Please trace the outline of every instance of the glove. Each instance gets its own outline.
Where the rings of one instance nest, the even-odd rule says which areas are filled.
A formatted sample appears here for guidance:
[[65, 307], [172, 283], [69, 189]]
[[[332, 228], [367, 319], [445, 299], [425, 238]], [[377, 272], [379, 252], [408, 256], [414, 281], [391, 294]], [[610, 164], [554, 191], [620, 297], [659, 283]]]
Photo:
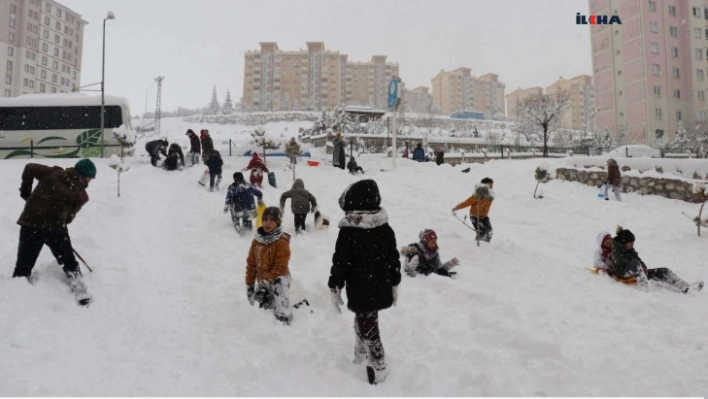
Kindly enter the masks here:
[[460, 262], [455, 256], [454, 258], [447, 262], [450, 267], [452, 267], [456, 266], [460, 264]]
[[249, 302], [251, 306], [253, 306], [255, 302], [255, 292], [254, 285], [247, 285], [247, 297]]
[[225, 214], [226, 213], [229, 211], [229, 206], [227, 206], [229, 205], [225, 206], [223, 210]]
[[31, 194], [31, 192], [29, 192], [29, 193], [20, 189], [20, 195], [23, 200], [27, 201], [29, 198]]
[[393, 306], [396, 306], [397, 304], [397, 292], [398, 286], [394, 286], [392, 287], [393, 301]]
[[341, 313], [341, 310], [340, 305], [341, 305], [345, 304], [341, 297], [341, 290], [338, 288], [330, 288], [330, 297], [333, 307], [337, 313]]
[[257, 203], [258, 203], [258, 206], [265, 206], [265, 202], [261, 199], [259, 199]]
[[284, 207], [282, 206], [279, 208], [281, 216], [284, 215]]

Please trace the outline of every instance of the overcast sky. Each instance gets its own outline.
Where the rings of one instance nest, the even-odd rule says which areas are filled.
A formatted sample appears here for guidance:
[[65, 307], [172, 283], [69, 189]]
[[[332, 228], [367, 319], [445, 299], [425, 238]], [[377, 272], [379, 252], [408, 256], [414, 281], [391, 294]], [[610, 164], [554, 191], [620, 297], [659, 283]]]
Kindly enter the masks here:
[[164, 75], [162, 110], [173, 110], [180, 106], [190, 108], [207, 106], [214, 84], [221, 103], [228, 88], [235, 102], [240, 101], [243, 85], [244, 51], [258, 49], [260, 41], [276, 41], [282, 50], [295, 50], [306, 47], [306, 41], [324, 41], [326, 48], [349, 54], [349, 61], [369, 61], [372, 55], [387, 55], [389, 61], [399, 63], [401, 77], [409, 88], [431, 85], [430, 81], [441, 69], [450, 70], [463, 66], [468, 67], [478, 76], [491, 72], [500, 75], [508, 93], [520, 87], [548, 86], [561, 76], [565, 78], [591, 73], [590, 35], [588, 25], [575, 25], [576, 12], [588, 13], [588, 0], [404, 0], [322, 0], [316, 1], [294, 0], [57, 0], [89, 21], [84, 37], [82, 85], [101, 81], [101, 22], [109, 10], [115, 12], [116, 20], [107, 21], [106, 56], [106, 92], [129, 98], [133, 114], [144, 112], [146, 91], [149, 87], [148, 110], [154, 111], [156, 90], [155, 76]]

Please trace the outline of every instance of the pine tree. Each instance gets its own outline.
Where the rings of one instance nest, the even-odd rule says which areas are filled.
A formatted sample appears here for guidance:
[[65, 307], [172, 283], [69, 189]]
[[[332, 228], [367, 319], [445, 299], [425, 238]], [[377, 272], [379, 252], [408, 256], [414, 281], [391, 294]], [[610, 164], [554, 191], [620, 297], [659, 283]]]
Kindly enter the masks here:
[[210, 103], [208, 107], [211, 113], [216, 114], [219, 112], [220, 108], [219, 103], [217, 97], [217, 93], [215, 85], [214, 86], [212, 96]]
[[[224, 114], [229, 114], [233, 113], [233, 105], [229, 90], [227, 90], [227, 94], [222, 109]], [[217, 93], [214, 93], [214, 97], [215, 95]]]
[[679, 122], [675, 138], [671, 144], [671, 147], [676, 148], [683, 152], [685, 148], [690, 148], [691, 142], [687, 131], [683, 125], [681, 120]]

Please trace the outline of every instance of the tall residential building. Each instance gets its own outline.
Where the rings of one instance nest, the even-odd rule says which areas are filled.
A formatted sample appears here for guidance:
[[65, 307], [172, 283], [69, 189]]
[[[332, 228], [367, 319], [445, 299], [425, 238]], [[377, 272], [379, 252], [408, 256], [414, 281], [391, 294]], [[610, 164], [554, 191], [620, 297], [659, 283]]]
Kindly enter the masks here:
[[631, 1], [609, 0], [590, 0], [590, 14], [619, 15], [623, 24], [601, 25], [590, 25], [597, 110], [597, 129], [625, 129], [627, 135], [638, 142], [651, 143], [656, 137], [665, 136], [673, 139], [679, 120], [686, 124], [706, 120], [708, 109], [705, 99], [708, 83], [706, 79], [706, 47], [708, 36], [708, 0], [643, 0]]
[[520, 88], [512, 92], [505, 96], [506, 100], [506, 114], [508, 118], [512, 120], [516, 120], [520, 117], [521, 107], [524, 101], [529, 97], [533, 95], [538, 95], [543, 94], [543, 89], [540, 87], [533, 87], [528, 89], [522, 89]]
[[388, 84], [392, 76], [398, 76], [398, 64], [386, 63], [386, 56], [374, 56], [370, 63], [348, 62], [348, 56], [337, 51], [326, 50], [323, 42], [307, 42], [307, 50], [289, 51], [281, 51], [276, 42], [262, 42], [260, 50], [248, 51], [245, 55], [244, 87], [241, 102], [244, 110], [274, 111], [283, 110], [315, 110], [332, 109], [341, 105], [368, 105], [379, 108], [386, 106]]
[[432, 103], [432, 97], [430, 93], [428, 87], [421, 86], [411, 90], [404, 90], [403, 95], [403, 99], [407, 107], [407, 111], [415, 113], [424, 113], [428, 104]]
[[52, 93], [71, 92], [73, 88], [80, 87], [81, 77], [82, 53], [84, 26], [89, 23], [82, 19], [81, 15], [52, 0], [0, 0], [0, 68], [5, 68], [5, 77], [0, 83], [0, 93], [6, 97], [16, 96], [33, 93]]
[[449, 115], [458, 111], [469, 111], [482, 112], [487, 119], [504, 119], [505, 114], [504, 97], [505, 84], [498, 80], [498, 75], [492, 74], [487, 74], [480, 77], [473, 77], [469, 68], [462, 67], [449, 72], [442, 71], [432, 79], [432, 93], [433, 101], [440, 109], [442, 114]]
[[594, 109], [594, 92], [592, 84], [592, 77], [588, 75], [582, 75], [569, 79], [565, 79], [561, 78], [545, 89], [548, 94], [564, 89], [568, 96], [568, 102], [564, 111], [560, 119], [560, 127], [571, 129], [592, 131], [594, 127], [592, 120]]

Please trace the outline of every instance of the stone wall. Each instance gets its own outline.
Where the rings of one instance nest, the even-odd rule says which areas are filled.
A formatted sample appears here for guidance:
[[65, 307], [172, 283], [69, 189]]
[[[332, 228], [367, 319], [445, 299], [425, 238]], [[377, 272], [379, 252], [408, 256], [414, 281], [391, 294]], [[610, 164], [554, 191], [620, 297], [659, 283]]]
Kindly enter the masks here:
[[[623, 193], [632, 192], [637, 192], [643, 195], [660, 195], [667, 198], [683, 200], [689, 202], [698, 203], [702, 202], [701, 196], [693, 193], [693, 184], [689, 182], [666, 178], [626, 176], [621, 177], [621, 188]], [[567, 181], [576, 182], [592, 186], [600, 187], [606, 179], [607, 172], [603, 171], [593, 171], [562, 168], [556, 169], [556, 179]]]

